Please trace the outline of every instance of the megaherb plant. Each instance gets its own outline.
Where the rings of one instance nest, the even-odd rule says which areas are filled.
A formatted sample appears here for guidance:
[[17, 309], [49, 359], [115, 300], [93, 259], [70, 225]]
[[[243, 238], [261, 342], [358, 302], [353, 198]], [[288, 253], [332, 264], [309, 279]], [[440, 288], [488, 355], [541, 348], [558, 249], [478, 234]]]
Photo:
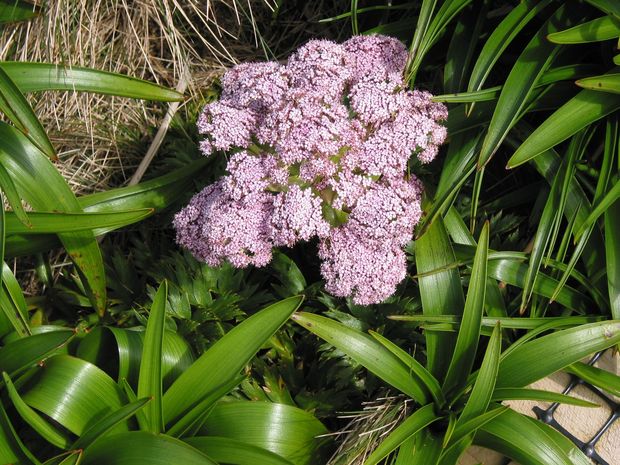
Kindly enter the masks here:
[[[101, 327], [84, 337], [72, 330], [55, 327], [41, 327], [36, 334], [22, 339], [14, 335], [0, 351], [0, 368], [3, 372], [3, 391], [10, 403], [0, 411], [0, 462], [32, 464], [167, 464], [171, 463], [206, 464], [250, 464], [259, 463], [281, 465], [318, 463], [322, 441], [315, 438], [327, 432], [324, 426], [309, 413], [293, 406], [269, 402], [248, 402], [224, 396], [246, 377], [239, 373], [298, 307], [304, 299], [295, 297], [278, 302], [258, 312], [234, 328], [195, 360], [187, 344], [176, 334], [165, 329], [167, 293], [167, 284], [164, 280], [154, 299], [145, 332]], [[107, 370], [114, 372], [116, 380], [87, 359], [100, 364]], [[131, 358], [140, 352], [140, 359]]]
[[[354, 1], [349, 14], [355, 34], [365, 25], [372, 26], [367, 32], [395, 34], [410, 46], [407, 74], [411, 86], [443, 87], [443, 94], [433, 99], [449, 104], [448, 145], [441, 171], [426, 168], [425, 212], [411, 247], [419, 292], [408, 291], [422, 313], [392, 317], [416, 323], [424, 327], [425, 347], [399, 347], [376, 332], [368, 334], [317, 314], [298, 313], [294, 320], [345, 353], [414, 401], [410, 416], [380, 442], [365, 463], [450, 464], [473, 442], [499, 451], [523, 464], [588, 464], [586, 456], [566, 438], [548, 426], [503, 407], [499, 402], [509, 399], [574, 401], [525, 387], [531, 383], [563, 368], [613, 393], [619, 377], [588, 369], [580, 360], [597, 351], [616, 345], [620, 339], [620, 283], [618, 274], [620, 186], [618, 109], [620, 105], [617, 46], [620, 35], [620, 14], [616, 1], [523, 1], [514, 6], [501, 2], [448, 1], [366, 8]], [[485, 219], [501, 228], [500, 215], [510, 218], [510, 235], [491, 229]]]

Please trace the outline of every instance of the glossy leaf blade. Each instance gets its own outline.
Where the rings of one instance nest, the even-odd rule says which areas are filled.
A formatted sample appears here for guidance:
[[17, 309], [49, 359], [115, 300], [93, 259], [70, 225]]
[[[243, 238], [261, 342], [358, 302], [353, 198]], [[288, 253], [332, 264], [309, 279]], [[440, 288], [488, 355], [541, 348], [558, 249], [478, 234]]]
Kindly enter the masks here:
[[164, 101], [179, 101], [184, 97], [175, 91], [150, 82], [114, 73], [75, 66], [66, 66], [54, 64], [42, 63], [12, 62], [1, 62], [0, 68], [15, 81], [23, 93], [48, 90], [59, 90], [89, 92], [141, 99]]
[[54, 331], [34, 335], [13, 341], [0, 348], [0, 371], [5, 372], [11, 375], [35, 364], [43, 360], [61, 347], [65, 346], [73, 337], [75, 333], [69, 329], [64, 330]]
[[[23, 388], [22, 397], [29, 406], [45, 414], [76, 435], [81, 435], [104, 416], [120, 408], [124, 402], [123, 395], [116, 383], [97, 367], [85, 361], [66, 355], [57, 355], [48, 359], [42, 367], [38, 368], [30, 382]], [[127, 425], [122, 424], [117, 427], [118, 431], [127, 430]]]
[[121, 434], [107, 436], [84, 451], [82, 465], [168, 465], [172, 464], [195, 465], [218, 465], [214, 461], [198, 450], [179, 440], [165, 435], [156, 435], [141, 431], [134, 431]]
[[562, 142], [585, 127], [611, 113], [620, 109], [620, 95], [609, 94], [588, 90], [583, 90], [557, 110], [532, 132], [530, 136], [523, 142], [508, 161], [508, 168], [513, 168], [522, 164]]
[[111, 413], [103, 418], [82, 434], [79, 439], [75, 441], [71, 447], [73, 449], [85, 449], [104, 436], [118, 425], [124, 422], [145, 406], [151, 400], [147, 398], [142, 398], [122, 406], [116, 411]]
[[326, 438], [319, 437], [328, 433], [324, 425], [310, 413], [293, 406], [268, 402], [232, 401], [217, 404], [207, 419], [201, 432], [214, 436], [237, 440], [271, 452], [280, 456], [296, 465], [313, 465], [319, 463], [325, 463], [320, 459], [322, 445], [326, 442]]
[[[461, 314], [464, 304], [464, 297], [458, 270], [450, 268], [444, 271], [440, 271], [427, 276], [420, 277], [418, 281], [424, 315]], [[434, 271], [455, 263], [456, 259], [442, 220], [439, 217], [415, 243], [415, 253], [416, 265], [418, 274]], [[443, 380], [452, 356], [456, 339], [454, 335], [431, 331], [427, 331], [425, 335], [427, 348], [428, 369], [437, 380]]]
[[[6, 151], [0, 151], [0, 162], [6, 169], [12, 177], [21, 196], [36, 210], [50, 211], [81, 212], [82, 210], [75, 196], [65, 181], [50, 161], [45, 157], [20, 133], [4, 123], [0, 123], [0, 138]], [[93, 305], [100, 315], [105, 311], [106, 301], [105, 273], [100, 249], [92, 232], [62, 233], [59, 237], [77, 268], [84, 278], [84, 283]], [[41, 179], [45, 179], [45, 184], [41, 185]]]
[[604, 225], [605, 231], [605, 240], [606, 262], [608, 292], [612, 317], [615, 319], [620, 319], [620, 225], [618, 221], [620, 217], [620, 200], [616, 200], [605, 213], [605, 221]]
[[468, 87], [468, 91], [476, 91], [482, 88], [482, 86], [491, 72], [494, 65], [519, 32], [539, 13], [551, 3], [551, 0], [545, 0], [541, 1], [533, 0], [526, 0], [519, 3], [502, 21], [493, 31], [485, 43], [472, 70]]
[[280, 328], [291, 315], [302, 303], [303, 297], [296, 296], [286, 299], [272, 305], [253, 315], [233, 329], [218, 341], [175, 381], [165, 394], [163, 398], [164, 416], [168, 425], [173, 424], [196, 405], [212, 391], [229, 380], [236, 378], [241, 370], [274, 333]]
[[5, 212], [6, 218], [7, 234], [42, 234], [51, 233], [55, 234], [71, 232], [88, 231], [98, 228], [116, 228], [125, 226], [139, 221], [149, 216], [153, 213], [153, 209], [141, 209], [133, 211], [120, 211], [112, 213], [64, 213], [30, 212], [28, 218], [31, 225], [24, 225], [15, 213], [9, 212]]
[[19, 394], [13, 383], [7, 374], [3, 373], [4, 382], [8, 392], [9, 397], [20, 416], [40, 435], [51, 444], [61, 449], [68, 448], [70, 444], [69, 438], [55, 428], [44, 419], [33, 409], [28, 405]]
[[620, 73], [618, 74], [610, 74], [580, 79], [576, 81], [576, 84], [581, 87], [592, 90], [620, 94]]
[[0, 109], [13, 124], [35, 145], [50, 158], [56, 158], [56, 153], [53, 146], [50, 141], [45, 130], [38, 119], [30, 105], [11, 78], [10, 78], [0, 66]]
[[490, 403], [495, 385], [500, 362], [501, 346], [501, 328], [499, 324], [496, 324], [488, 344], [487, 349], [471, 393], [467, 402], [457, 422], [457, 427], [464, 424], [486, 412]]
[[420, 408], [414, 412], [382, 440], [379, 445], [365, 461], [363, 465], [376, 465], [384, 458], [398, 447], [409, 438], [413, 436], [424, 428], [441, 418], [435, 414], [434, 405], [430, 404]]
[[425, 403], [429, 401], [429, 394], [423, 387], [424, 385], [411, 377], [409, 366], [401, 361], [399, 357], [394, 354], [371, 336], [346, 326], [343, 324], [322, 316], [302, 312], [296, 314], [292, 317], [294, 321], [346, 354], [386, 382], [415, 400], [419, 403]]
[[620, 396], [620, 376], [612, 372], [607, 371], [597, 367], [586, 364], [582, 362], [577, 362], [574, 364], [569, 366], [564, 370], [575, 375], [592, 385], [596, 386], [615, 396]]
[[613, 16], [605, 16], [578, 25], [571, 28], [550, 34], [547, 38], [550, 42], [561, 44], [577, 44], [615, 39], [620, 36], [620, 19]]
[[442, 406], [445, 402], [443, 392], [439, 383], [423, 365], [405, 351], [389, 340], [378, 333], [369, 330], [369, 334], [395, 355], [408, 367], [413, 375], [419, 378], [426, 388], [431, 394], [435, 403]]
[[478, 169], [484, 167], [489, 161], [504, 139], [507, 133], [517, 120], [525, 106], [537, 82], [558, 53], [559, 47], [546, 41], [546, 35], [550, 32], [557, 30], [558, 25], [566, 21], [566, 12], [562, 6], [548, 22], [544, 24], [538, 32], [527, 45], [513, 66], [505, 82], [500, 95], [485, 138], [483, 142], [478, 161]]
[[151, 398], [152, 402], [145, 408], [144, 413], [149, 426], [148, 431], [156, 434], [162, 432], [164, 427], [162, 399], [162, 354], [165, 322], [167, 295], [168, 290], [166, 280], [160, 286], [152, 303], [144, 338], [138, 383], [137, 396]]
[[284, 458], [272, 452], [238, 440], [220, 437], [199, 436], [185, 439], [184, 442], [201, 451], [219, 463], [226, 463], [234, 465], [292, 465], [292, 463]]
[[531, 418], [522, 415], [511, 410], [507, 410], [506, 412], [484, 425], [478, 432], [475, 438], [475, 443], [484, 447], [493, 449], [512, 458], [522, 465], [587, 465], [591, 463], [585, 456], [571, 441], [549, 426]]
[[0, 24], [12, 23], [16, 22], [25, 21], [35, 18], [39, 13], [39, 8], [32, 4], [21, 0], [4, 0], [0, 2]]
[[[555, 372], [593, 353], [610, 347], [620, 342], [620, 321], [606, 321], [605, 322], [593, 323], [559, 331], [525, 343], [504, 357], [500, 364], [496, 387], [521, 387], [526, 386]], [[544, 354], [550, 354], [554, 353], [554, 357], [545, 357]]]
[[489, 234], [489, 226], [488, 222], [483, 226], [474, 258], [470, 282], [460, 327], [454, 351], [443, 387], [446, 391], [462, 388], [472, 369], [477, 350], [482, 319], [484, 311], [487, 275], [487, 265]]
[[550, 391], [526, 388], [497, 388], [493, 393], [493, 401], [520, 400], [528, 400], [555, 403], [560, 403], [584, 407], [595, 408], [600, 407], [600, 405], [593, 403], [574, 397]]

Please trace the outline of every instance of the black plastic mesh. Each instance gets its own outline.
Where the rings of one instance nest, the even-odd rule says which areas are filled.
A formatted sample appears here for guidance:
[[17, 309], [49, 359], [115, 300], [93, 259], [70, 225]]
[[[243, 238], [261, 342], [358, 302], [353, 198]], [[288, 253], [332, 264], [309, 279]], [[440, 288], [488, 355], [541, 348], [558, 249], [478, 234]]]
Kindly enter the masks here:
[[[532, 408], [538, 419], [558, 430], [567, 437], [583, 451], [585, 455], [596, 462], [600, 465], [612, 465], [599, 456], [596, 450], [596, 445], [600, 439], [620, 417], [620, 404], [616, 402], [599, 389], [595, 387], [575, 376], [571, 375], [571, 381], [565, 389], [563, 394], [568, 394], [576, 387], [581, 385], [592, 391], [595, 395], [599, 397], [609, 405], [611, 413], [606, 422], [602, 425], [594, 436], [589, 441], [584, 442], [577, 438], [565, 428], [554, 418], [554, 414], [560, 404], [554, 402], [548, 409], [542, 409], [539, 407]], [[595, 355], [589, 362], [590, 366], [594, 364], [602, 354], [602, 352]]]

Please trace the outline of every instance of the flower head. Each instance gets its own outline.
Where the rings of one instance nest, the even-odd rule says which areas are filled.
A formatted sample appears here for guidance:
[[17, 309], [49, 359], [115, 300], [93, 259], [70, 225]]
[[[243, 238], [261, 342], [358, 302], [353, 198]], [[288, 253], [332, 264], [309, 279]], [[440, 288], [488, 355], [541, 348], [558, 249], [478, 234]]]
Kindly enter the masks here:
[[326, 40], [313, 40], [298, 49], [283, 66], [275, 62], [242, 64], [231, 69], [222, 77], [222, 94], [220, 100], [206, 106], [198, 122], [199, 132], [206, 135], [200, 149], [207, 155], [216, 150], [231, 150], [226, 176], [194, 197], [188, 206], [176, 215], [174, 222], [178, 242], [207, 263], [218, 266], [225, 259], [237, 267], [266, 265], [271, 259], [273, 246], [291, 246], [318, 237], [322, 273], [328, 291], [338, 296], [351, 296], [355, 303], [366, 305], [383, 301], [392, 294], [406, 273], [406, 258], [403, 250], [421, 216], [421, 182], [410, 172], [410, 158], [415, 155], [423, 164], [432, 161], [446, 137], [446, 130], [442, 123], [448, 117], [445, 105], [433, 102], [429, 92], [408, 90], [403, 78], [408, 52], [398, 39], [377, 35], [355, 37], [341, 44]]

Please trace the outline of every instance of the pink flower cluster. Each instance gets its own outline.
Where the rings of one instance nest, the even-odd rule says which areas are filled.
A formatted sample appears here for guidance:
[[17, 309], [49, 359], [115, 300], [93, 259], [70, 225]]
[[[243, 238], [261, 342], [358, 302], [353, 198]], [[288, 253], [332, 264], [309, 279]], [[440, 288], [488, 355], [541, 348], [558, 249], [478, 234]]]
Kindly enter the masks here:
[[200, 147], [207, 157], [214, 151], [231, 151], [226, 176], [196, 195], [174, 219], [178, 242], [200, 259], [215, 267], [225, 259], [237, 267], [266, 265], [271, 259], [273, 246], [289, 246], [318, 237], [322, 272], [327, 290], [337, 296], [351, 296], [355, 303], [364, 305], [381, 302], [394, 293], [397, 285], [406, 276], [406, 259], [403, 249], [422, 213], [420, 205], [422, 186], [416, 177], [408, 172], [408, 163], [413, 153], [423, 164], [432, 161], [446, 136], [446, 129], [440, 123], [448, 117], [443, 104], [433, 103], [428, 92], [408, 90], [403, 78], [407, 54], [405, 47], [396, 39], [376, 35], [355, 37], [341, 44], [325, 40], [313, 40], [297, 50], [284, 66], [274, 62], [241, 64], [223, 75], [221, 100], [207, 105], [198, 121], [199, 132], [206, 136]]

